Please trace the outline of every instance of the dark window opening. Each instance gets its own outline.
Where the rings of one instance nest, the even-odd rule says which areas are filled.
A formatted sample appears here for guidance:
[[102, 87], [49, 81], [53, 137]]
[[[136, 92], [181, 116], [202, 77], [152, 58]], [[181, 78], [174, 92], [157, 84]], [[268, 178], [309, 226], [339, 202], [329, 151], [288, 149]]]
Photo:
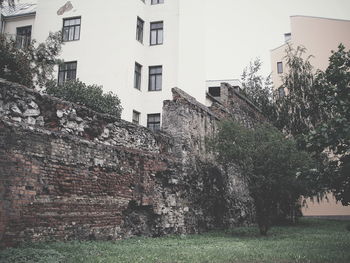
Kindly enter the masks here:
[[71, 80], [75, 80], [76, 78], [77, 67], [77, 63], [76, 61], [74, 62], [67, 62], [59, 66], [58, 79], [58, 84], [62, 84], [67, 81]]
[[80, 39], [81, 19], [80, 17], [75, 17], [77, 18], [68, 18], [63, 20], [62, 38], [64, 42], [79, 40]]
[[138, 112], [134, 110], [133, 109], [132, 122], [135, 124], [139, 124], [140, 118], [140, 112]]
[[148, 90], [151, 91], [158, 91], [162, 90], [162, 66], [151, 66], [153, 67], [149, 67], [149, 86]]
[[26, 48], [30, 45], [31, 41], [31, 38], [32, 26], [27, 26], [25, 27], [18, 27], [16, 30], [16, 44], [17, 48], [21, 49]]
[[140, 90], [141, 90], [141, 86], [142, 70], [142, 65], [141, 65], [136, 62], [135, 62], [134, 79], [134, 88]]
[[151, 5], [160, 4], [164, 3], [164, 0], [151, 0]]
[[219, 87], [209, 87], [209, 94], [214, 97], [220, 97], [221, 95], [221, 88]]
[[137, 40], [141, 43], [143, 43], [143, 37], [144, 25], [144, 21], [140, 18], [138, 16], [137, 21], [136, 36], [136, 40]]
[[147, 117], [147, 128], [148, 128], [153, 131], [159, 131], [160, 129], [160, 114], [148, 114]]

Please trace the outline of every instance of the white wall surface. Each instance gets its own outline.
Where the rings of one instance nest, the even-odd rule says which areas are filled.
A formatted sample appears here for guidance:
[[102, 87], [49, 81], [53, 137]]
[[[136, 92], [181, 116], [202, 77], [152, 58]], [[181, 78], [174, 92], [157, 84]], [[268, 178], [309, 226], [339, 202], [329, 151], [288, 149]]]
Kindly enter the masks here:
[[[179, 0], [168, 0], [163, 4], [151, 5], [149, 0], [145, 4], [140, 0], [110, 0], [99, 3], [83, 0], [72, 0], [73, 9], [59, 16], [56, 11], [68, 1], [62, 0], [46, 0], [38, 2], [37, 13], [35, 37], [38, 41], [44, 41], [50, 31], [57, 31], [62, 29], [63, 19], [77, 16], [81, 16], [81, 28], [80, 41], [65, 42], [61, 57], [66, 61], [77, 61], [77, 77], [86, 83], [103, 85], [105, 91], [113, 91], [120, 97], [124, 110], [121, 118], [131, 121], [132, 117], [132, 111], [135, 110], [141, 113], [141, 124], [146, 126], [147, 114], [154, 113], [161, 113], [163, 101], [171, 98], [171, 88], [179, 86], [179, 78], [178, 74], [179, 64]], [[163, 65], [163, 80], [162, 91], [148, 92], [148, 66]], [[150, 22], [163, 21], [164, 25], [164, 38], [163, 45], [149, 46]], [[134, 68], [135, 62], [142, 65], [142, 74], [141, 91], [134, 89]], [[144, 40], [142, 44], [136, 40], [136, 28], [137, 16], [144, 20]], [[184, 84], [188, 91], [194, 86]], [[203, 84], [205, 75], [203, 71]], [[192, 75], [188, 79], [193, 80]]]
[[33, 35], [34, 27], [35, 16], [33, 15], [34, 16], [22, 17], [12, 18], [6, 19], [2, 22], [5, 23], [1, 26], [3, 26], [4, 33], [7, 34], [14, 36], [15, 36], [17, 31], [16, 32], [17, 27], [32, 26], [32, 33]]

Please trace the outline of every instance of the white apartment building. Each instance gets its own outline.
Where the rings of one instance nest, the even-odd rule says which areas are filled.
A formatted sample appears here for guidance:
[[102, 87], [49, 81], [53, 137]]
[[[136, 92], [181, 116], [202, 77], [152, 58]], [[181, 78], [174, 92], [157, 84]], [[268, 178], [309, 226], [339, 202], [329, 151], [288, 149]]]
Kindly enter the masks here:
[[[76, 78], [88, 84], [95, 84], [102, 85], [105, 91], [111, 91], [117, 94], [121, 101], [123, 108], [122, 118], [148, 127], [152, 129], [158, 129], [161, 124], [161, 113], [163, 101], [171, 98], [171, 88], [178, 87], [189, 93], [201, 102], [205, 103], [205, 48], [204, 44], [205, 36], [205, 29], [203, 25], [204, 7], [200, 0], [112, 0], [97, 1], [76, 0], [39, 0], [32, 4], [19, 4], [14, 11], [4, 7], [2, 21], [3, 21], [2, 32], [13, 35], [17, 35], [17, 39], [25, 39], [29, 37], [43, 43], [50, 33], [62, 30], [64, 43], [61, 57], [66, 63], [56, 70], [58, 82]], [[197, 12], [194, 19], [191, 9], [195, 5]]]

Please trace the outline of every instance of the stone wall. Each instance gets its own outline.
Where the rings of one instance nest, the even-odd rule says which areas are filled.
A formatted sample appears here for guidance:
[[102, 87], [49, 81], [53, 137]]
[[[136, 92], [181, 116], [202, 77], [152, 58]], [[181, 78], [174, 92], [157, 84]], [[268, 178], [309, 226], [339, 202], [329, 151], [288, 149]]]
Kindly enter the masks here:
[[0, 80], [0, 246], [10, 246], [25, 241], [109, 239], [118, 239], [137, 235], [158, 236], [166, 234], [195, 233], [218, 227], [224, 227], [250, 223], [252, 208], [249, 196], [235, 169], [224, 171], [217, 165], [206, 148], [205, 138], [215, 132], [217, 120], [225, 116], [239, 118], [244, 123], [252, 123], [259, 119], [243, 110], [253, 108], [245, 103], [227, 87], [229, 92], [238, 102], [232, 104], [240, 110], [224, 110], [225, 105], [219, 101], [211, 110], [200, 104], [179, 89], [173, 89], [174, 100], [164, 102], [163, 117], [163, 132], [154, 133], [143, 127], [105, 115], [97, 113], [84, 107], [35, 92], [19, 85]]

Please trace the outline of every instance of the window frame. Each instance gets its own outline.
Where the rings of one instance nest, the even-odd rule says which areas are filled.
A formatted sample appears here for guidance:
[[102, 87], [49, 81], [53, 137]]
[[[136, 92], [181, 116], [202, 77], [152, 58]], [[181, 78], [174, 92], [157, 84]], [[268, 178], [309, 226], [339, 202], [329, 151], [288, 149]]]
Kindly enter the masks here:
[[[150, 22], [150, 46], [163, 45], [164, 41], [164, 21], [153, 21], [155, 22]], [[153, 41], [152, 34], [153, 31], [157, 32], [156, 33], [156, 40], [154, 44], [152, 44], [152, 39]], [[161, 22], [162, 26], [161, 28], [152, 29], [152, 25], [159, 24], [160, 24]], [[162, 33], [162, 38], [160, 43], [159, 39], [159, 34], [160, 30]]]
[[[16, 46], [18, 49], [22, 49], [26, 48], [30, 45], [31, 41], [32, 31], [32, 25], [27, 25], [29, 26], [24, 26], [16, 27]], [[25, 32], [28, 28], [29, 30], [29, 37], [28, 34], [19, 34], [19, 30], [24, 30]], [[24, 42], [23, 40], [24, 38]]]
[[164, 4], [164, 0], [151, 0], [151, 5]]
[[[132, 123], [135, 124], [139, 125], [140, 123], [140, 121], [141, 113], [135, 110], [133, 110], [132, 115]], [[137, 119], [133, 118], [136, 116], [137, 116]]]
[[[161, 129], [161, 114], [159, 113], [154, 113], [150, 114], [147, 114], [147, 128], [154, 132], [160, 131]], [[154, 118], [155, 117], [159, 118], [159, 120], [155, 121], [150, 121], [150, 118]]]
[[277, 74], [282, 74], [283, 72], [283, 62], [277, 62]]
[[[82, 21], [81, 16], [77, 16], [75, 17], [71, 17], [63, 18], [62, 35], [62, 42], [66, 42], [79, 41], [80, 39], [81, 31], [81, 27]], [[76, 19], [80, 19], [80, 23], [76, 25], [73, 25], [65, 26], [65, 22], [69, 20], [74, 20]], [[73, 27], [73, 39], [69, 39], [70, 33], [70, 28]], [[79, 34], [77, 39], [75, 39], [76, 27], [79, 27]], [[65, 28], [68, 28], [68, 38], [66, 41], [65, 38]]]
[[[135, 62], [134, 71], [134, 88], [140, 91], [141, 91], [142, 75], [142, 70], [143, 66], [137, 62]], [[139, 68], [139, 71], [136, 70]]]
[[[162, 91], [163, 75], [163, 66], [161, 65], [158, 65], [154, 66], [149, 66], [148, 83], [148, 91], [153, 92], [158, 91]], [[151, 70], [154, 69], [159, 69], [159, 68], [161, 69], [161, 73], [151, 73]], [[157, 81], [159, 76], [160, 76], [160, 88], [157, 88], [157, 83], [159, 84]], [[153, 76], [155, 78], [154, 81], [154, 89], [151, 84], [152, 82], [152, 80]]]
[[[137, 19], [136, 32], [136, 40], [142, 44], [143, 44], [144, 34], [144, 25], [145, 23], [143, 19], [141, 19], [138, 15]], [[140, 24], [139, 22], [141, 22], [141, 24]], [[139, 26], [141, 25], [141, 27]]]
[[[61, 85], [68, 81], [72, 80], [76, 80], [77, 78], [77, 61], [68, 61], [70, 62], [65, 62], [59, 66], [58, 73], [58, 85]], [[74, 64], [75, 64], [75, 69], [71, 70], [66, 68], [68, 67], [66, 66]], [[67, 79], [67, 77], [68, 73], [72, 74], [70, 73], [74, 72], [74, 78], [71, 78]], [[62, 81], [60, 76], [62, 72], [63, 74], [64, 72], [63, 79]], [[63, 70], [62, 68], [63, 65], [66, 67]]]

